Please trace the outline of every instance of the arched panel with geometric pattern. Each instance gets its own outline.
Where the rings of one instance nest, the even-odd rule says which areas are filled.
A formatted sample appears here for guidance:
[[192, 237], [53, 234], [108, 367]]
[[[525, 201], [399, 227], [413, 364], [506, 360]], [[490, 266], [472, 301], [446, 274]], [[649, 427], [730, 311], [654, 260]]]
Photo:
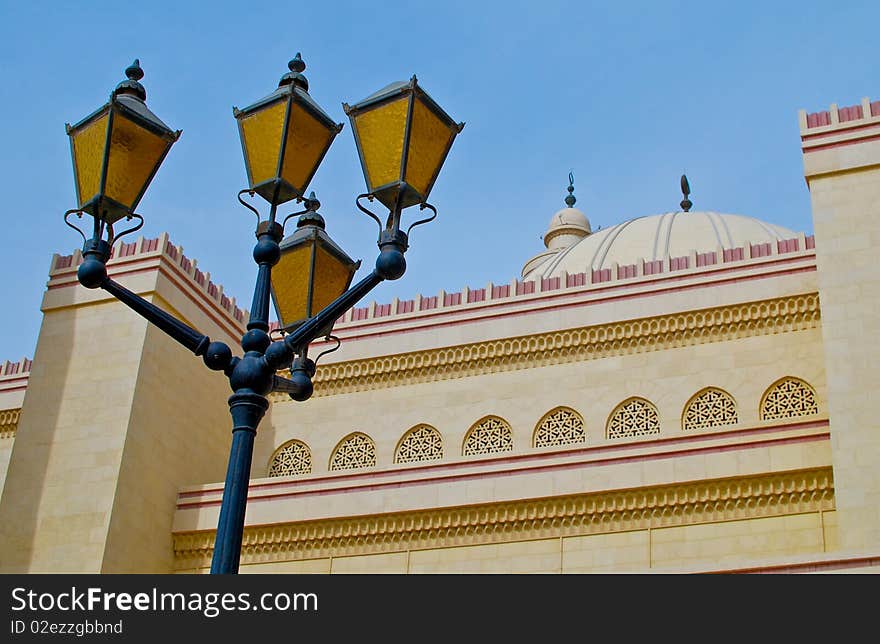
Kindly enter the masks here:
[[607, 435], [608, 439], [644, 436], [660, 433], [659, 415], [655, 406], [648, 400], [637, 397], [632, 397], [619, 404], [610, 415], [607, 425]]
[[777, 381], [769, 387], [762, 397], [760, 408], [760, 420], [770, 420], [814, 415], [818, 413], [818, 406], [815, 390], [802, 379], [788, 376]]
[[473, 425], [466, 435], [463, 445], [462, 455], [480, 455], [512, 451], [513, 447], [512, 431], [510, 425], [502, 418], [495, 416], [487, 416]]
[[707, 387], [695, 394], [685, 406], [682, 416], [682, 430], [689, 430], [702, 429], [734, 424], [738, 422], [737, 406], [733, 397], [724, 390], [714, 387]]
[[533, 435], [533, 447], [548, 447], [587, 442], [583, 418], [573, 409], [565, 407], [557, 407], [544, 415], [537, 425]]
[[279, 447], [270, 458], [268, 476], [271, 477], [310, 474], [312, 470], [312, 456], [309, 447], [300, 440], [290, 440]]
[[329, 469], [333, 471], [368, 468], [376, 466], [376, 451], [375, 444], [371, 438], [362, 432], [355, 432], [344, 438], [333, 451], [330, 460]]
[[395, 451], [394, 463], [407, 463], [438, 460], [442, 459], [443, 455], [442, 438], [438, 430], [428, 424], [420, 424], [408, 430], [401, 439]]

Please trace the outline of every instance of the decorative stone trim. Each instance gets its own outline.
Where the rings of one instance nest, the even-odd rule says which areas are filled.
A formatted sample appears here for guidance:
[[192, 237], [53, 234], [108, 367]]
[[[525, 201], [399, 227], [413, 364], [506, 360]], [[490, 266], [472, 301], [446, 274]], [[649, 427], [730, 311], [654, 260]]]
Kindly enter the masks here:
[[[618, 532], [834, 510], [834, 492], [832, 468], [820, 468], [599, 493], [592, 493], [367, 516], [245, 527], [242, 545], [241, 564], [484, 544]], [[204, 568], [211, 563], [215, 531], [174, 533], [173, 542], [176, 569]]]
[[20, 416], [21, 409], [9, 409], [0, 411], [0, 439], [11, 438], [15, 436]]
[[[478, 375], [596, 359], [785, 332], [816, 328], [820, 322], [818, 293], [806, 294], [680, 313], [468, 344], [322, 365], [314, 378], [314, 396], [324, 396], [460, 378]], [[291, 403], [289, 396], [272, 394], [274, 403]]]

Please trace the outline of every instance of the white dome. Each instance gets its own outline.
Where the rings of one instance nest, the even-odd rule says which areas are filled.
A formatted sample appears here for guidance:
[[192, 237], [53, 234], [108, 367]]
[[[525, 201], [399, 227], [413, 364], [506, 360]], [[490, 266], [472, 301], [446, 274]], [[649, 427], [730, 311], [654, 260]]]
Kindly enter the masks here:
[[591, 233], [590, 222], [581, 210], [571, 207], [567, 207], [556, 212], [551, 219], [543, 238], [545, 246], [549, 249], [556, 250], [570, 246]]
[[581, 229], [587, 232], [591, 231], [589, 221], [582, 211], [576, 208], [568, 207], [560, 210], [554, 214], [550, 221], [548, 228], [548, 233], [553, 230], [562, 227], [573, 227]]
[[[702, 252], [715, 251], [718, 247], [729, 248], [741, 247], [748, 242], [753, 244], [795, 238], [797, 233], [789, 229], [746, 216], [705, 211], [686, 212], [678, 211], [632, 219], [612, 227], [594, 232], [568, 247], [553, 253], [543, 253], [526, 264], [523, 273], [524, 279], [545, 278], [566, 272], [570, 274], [610, 267], [615, 262], [620, 265], [632, 264], [641, 259], [648, 261], [688, 255], [692, 251]], [[563, 209], [555, 217], [571, 209]]]

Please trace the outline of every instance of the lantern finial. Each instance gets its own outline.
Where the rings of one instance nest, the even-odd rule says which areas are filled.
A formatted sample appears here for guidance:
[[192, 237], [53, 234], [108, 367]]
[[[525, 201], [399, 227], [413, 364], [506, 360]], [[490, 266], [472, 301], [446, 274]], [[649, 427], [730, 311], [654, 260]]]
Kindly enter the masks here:
[[299, 73], [305, 70], [306, 66], [304, 62], [301, 57], [301, 53], [297, 52], [295, 56], [288, 64], [289, 69], [293, 72]]
[[311, 191], [307, 199], [304, 200], [307, 210], [298, 220], [297, 224], [297, 228], [308, 226], [315, 226], [321, 229], [325, 229], [325, 220], [317, 211], [321, 205], [316, 196], [314, 191]]
[[126, 94], [134, 96], [138, 98], [142, 101], [146, 101], [146, 91], [139, 81], [144, 76], [144, 72], [140, 66], [139, 59], [135, 59], [132, 64], [125, 69], [127, 80], [120, 82], [114, 90], [113, 95]]
[[281, 78], [279, 82], [279, 88], [292, 83], [307, 92], [308, 90], [308, 80], [301, 72], [305, 71], [306, 65], [302, 59], [299, 51], [296, 56], [288, 62], [288, 68], [291, 70]]

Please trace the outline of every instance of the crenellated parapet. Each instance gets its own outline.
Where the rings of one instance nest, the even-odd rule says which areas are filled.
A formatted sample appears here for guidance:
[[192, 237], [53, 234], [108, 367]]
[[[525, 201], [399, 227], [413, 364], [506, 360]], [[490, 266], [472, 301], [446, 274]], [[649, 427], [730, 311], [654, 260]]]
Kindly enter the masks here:
[[23, 358], [17, 362], [11, 362], [7, 360], [0, 364], [0, 378], [8, 376], [11, 376], [19, 378], [25, 377], [26, 378], [30, 371], [33, 361], [27, 358]]
[[841, 108], [832, 103], [829, 110], [812, 113], [800, 109], [799, 118], [805, 177], [809, 186], [815, 178], [877, 166], [880, 158], [880, 101], [871, 101], [864, 97], [860, 104]]
[[[157, 268], [165, 273], [177, 287], [195, 294], [200, 308], [223, 312], [227, 322], [223, 325], [233, 337], [240, 336], [249, 314], [247, 310], [239, 307], [235, 298], [225, 294], [222, 286], [212, 281], [211, 274], [198, 268], [196, 260], [185, 255], [182, 246], [172, 244], [167, 233], [163, 233], [159, 236], [151, 239], [140, 237], [130, 243], [118, 242], [112, 247], [110, 259], [107, 264], [110, 277], [115, 278]], [[76, 269], [82, 261], [82, 252], [78, 249], [70, 255], [53, 255], [50, 267], [49, 290], [76, 283]]]
[[[6, 437], [14, 434], [14, 427], [17, 423], [18, 411], [21, 406], [28, 383], [32, 364], [32, 359], [23, 358], [17, 362], [5, 361], [0, 364], [0, 411], [3, 416], [0, 420], [0, 437]], [[10, 415], [14, 412], [15, 422], [13, 423]]]
[[807, 113], [805, 109], [799, 111], [800, 126], [802, 134], [811, 130], [818, 131], [823, 128], [830, 127], [840, 127], [849, 128], [860, 125], [865, 121], [875, 117], [880, 117], [880, 101], [871, 101], [865, 96], [859, 105], [840, 107], [836, 104], [831, 104], [829, 110], [812, 113]]
[[734, 248], [719, 248], [705, 252], [694, 251], [687, 255], [656, 260], [641, 259], [631, 264], [613, 264], [607, 268], [577, 273], [564, 273], [559, 276], [529, 280], [513, 280], [504, 284], [490, 283], [481, 288], [466, 287], [459, 291], [448, 292], [444, 289], [433, 295], [417, 295], [414, 299], [401, 300], [396, 298], [390, 302], [381, 304], [374, 301], [365, 306], [351, 308], [339, 321], [339, 328], [391, 317], [406, 317], [455, 309], [505, 302], [511, 303], [540, 295], [576, 289], [604, 288], [610, 286], [638, 286], [646, 282], [674, 276], [678, 277], [712, 270], [766, 264], [782, 257], [815, 253], [815, 236], [800, 233], [797, 238], [741, 246]]

